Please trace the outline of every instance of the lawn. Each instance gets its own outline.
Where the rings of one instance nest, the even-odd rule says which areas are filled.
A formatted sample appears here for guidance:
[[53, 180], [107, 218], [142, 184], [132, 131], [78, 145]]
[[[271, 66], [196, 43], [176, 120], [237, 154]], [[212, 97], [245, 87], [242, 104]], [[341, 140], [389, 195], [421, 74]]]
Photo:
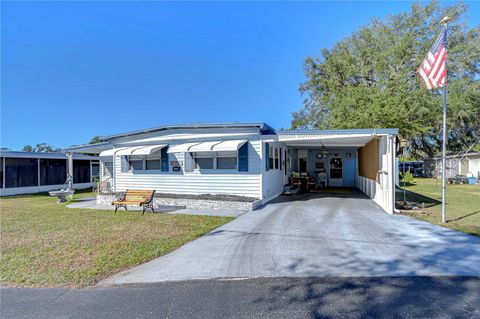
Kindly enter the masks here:
[[[55, 204], [55, 199], [43, 194], [37, 195], [6, 197], [0, 199], [1, 225], [1, 234], [0, 281], [2, 285], [37, 287], [67, 286], [80, 287], [94, 284], [100, 280], [119, 271], [163, 255], [231, 220], [233, 218], [157, 213], [147, 213], [143, 216], [138, 212], [126, 212], [100, 211], [85, 209], [68, 209], [65, 204]], [[92, 195], [88, 193], [75, 196], [78, 197]]]
[[[447, 184], [447, 223], [441, 224], [441, 202], [442, 198], [441, 191], [441, 180], [436, 181], [434, 179], [416, 178], [414, 183], [407, 186], [407, 201], [416, 203], [420, 206], [425, 202], [425, 210], [429, 215], [423, 215], [419, 213], [412, 213], [413, 217], [427, 221], [450, 228], [478, 236], [480, 236], [480, 184], [470, 185], [453, 185]], [[397, 190], [397, 200], [403, 200], [403, 193]]]

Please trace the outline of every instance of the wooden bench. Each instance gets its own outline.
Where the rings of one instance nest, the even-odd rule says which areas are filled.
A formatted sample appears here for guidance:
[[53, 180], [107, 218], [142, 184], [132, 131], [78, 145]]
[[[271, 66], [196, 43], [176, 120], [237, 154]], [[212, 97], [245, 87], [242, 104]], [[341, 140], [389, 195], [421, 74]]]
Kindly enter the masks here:
[[126, 190], [126, 192], [115, 201], [111, 203], [115, 206], [115, 212], [117, 212], [118, 208], [123, 207], [127, 211], [127, 205], [137, 205], [143, 207], [142, 216], [146, 210], [151, 209], [154, 213], [153, 201], [155, 190]]

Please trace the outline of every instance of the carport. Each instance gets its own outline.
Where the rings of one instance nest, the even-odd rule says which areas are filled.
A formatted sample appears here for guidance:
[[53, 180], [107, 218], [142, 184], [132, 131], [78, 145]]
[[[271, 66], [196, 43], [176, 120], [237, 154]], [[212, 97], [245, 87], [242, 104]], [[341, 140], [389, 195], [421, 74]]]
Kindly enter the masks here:
[[323, 173], [327, 178], [327, 186], [332, 187], [355, 187], [372, 199], [388, 213], [393, 213], [395, 190], [394, 178], [395, 170], [394, 165], [395, 161], [397, 129], [351, 129], [347, 130], [310, 130], [284, 131], [278, 132], [279, 141], [286, 145], [286, 160], [285, 181], [295, 172], [301, 175], [316, 176]]

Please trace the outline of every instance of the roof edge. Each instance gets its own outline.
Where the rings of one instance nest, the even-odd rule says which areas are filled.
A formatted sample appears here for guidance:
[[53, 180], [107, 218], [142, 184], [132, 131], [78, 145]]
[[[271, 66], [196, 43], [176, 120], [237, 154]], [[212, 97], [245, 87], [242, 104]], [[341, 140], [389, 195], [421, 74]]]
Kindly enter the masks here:
[[99, 146], [103, 146], [110, 145], [110, 143], [106, 141], [101, 142], [92, 144], [88, 144], [75, 145], [65, 148], [64, 151], [66, 152], [79, 149], [84, 149], [93, 148]]
[[146, 129], [133, 131], [111, 135], [103, 136], [99, 136], [100, 140], [106, 142], [111, 139], [130, 136], [136, 135], [156, 132], [168, 130], [179, 129], [212, 128], [234, 128], [251, 127], [255, 127], [259, 128], [263, 132], [275, 132], [275, 130], [264, 122], [250, 123], [239, 123], [234, 122], [230, 123], [199, 123], [187, 124], [167, 125]]
[[320, 134], [327, 135], [336, 134], [340, 135], [355, 134], [381, 134], [394, 135], [398, 135], [399, 129], [395, 128], [366, 128], [364, 129], [338, 129], [320, 130], [314, 129], [296, 130], [292, 130], [278, 131], [277, 134], [280, 135], [284, 135], [295, 134], [299, 135], [306, 134]]
[[[69, 152], [58, 151], [60, 152], [35, 152], [13, 151], [0, 151], [0, 157], [11, 158], [38, 158], [53, 159], [51, 158], [60, 159], [68, 158], [67, 153]], [[97, 157], [93, 155], [82, 154], [78, 153], [74, 153], [73, 156], [74, 159], [96, 159]]]

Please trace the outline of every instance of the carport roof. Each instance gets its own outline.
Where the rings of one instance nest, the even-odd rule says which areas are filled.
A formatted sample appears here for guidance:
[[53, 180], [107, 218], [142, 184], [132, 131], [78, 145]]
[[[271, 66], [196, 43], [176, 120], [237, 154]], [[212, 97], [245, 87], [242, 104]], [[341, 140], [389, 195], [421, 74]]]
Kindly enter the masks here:
[[396, 128], [368, 128], [364, 129], [349, 129], [327, 130], [303, 129], [297, 130], [293, 130], [277, 131], [277, 135], [289, 135], [293, 134], [300, 135], [306, 135], [310, 134], [321, 135], [351, 135], [360, 134], [383, 135], [397, 135], [399, 130]]
[[279, 137], [278, 140], [285, 143], [290, 146], [297, 147], [316, 147], [320, 146], [325, 147], [360, 147], [365, 145], [374, 138], [378, 136], [396, 136], [398, 133], [398, 129], [350, 129], [346, 130], [295, 130], [278, 132]]

